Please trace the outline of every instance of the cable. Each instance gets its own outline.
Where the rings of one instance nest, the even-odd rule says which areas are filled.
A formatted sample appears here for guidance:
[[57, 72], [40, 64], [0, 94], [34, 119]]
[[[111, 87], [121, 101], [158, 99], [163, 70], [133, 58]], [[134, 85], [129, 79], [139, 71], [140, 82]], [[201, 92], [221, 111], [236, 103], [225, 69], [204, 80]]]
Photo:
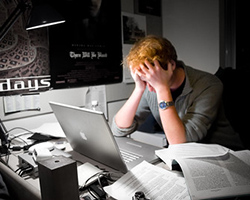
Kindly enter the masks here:
[[17, 173], [19, 176], [23, 177], [23, 175], [28, 173], [31, 172], [32, 172], [33, 168], [32, 166], [28, 165], [24, 167], [22, 166], [20, 167], [13, 172]]
[[19, 129], [27, 131], [26, 133], [22, 133], [18, 135], [16, 135], [8, 139], [9, 143], [8, 148], [9, 149], [16, 151], [21, 150], [22, 147], [18, 146], [16, 146], [12, 148], [10, 148], [10, 144], [13, 140], [17, 138], [19, 139], [28, 146], [28, 144], [23, 138], [19, 138], [22, 136], [28, 134], [34, 134], [33, 132], [24, 128], [20, 127], [17, 127], [13, 128], [7, 131], [6, 134], [9, 138], [10, 136], [10, 132], [12, 132], [14, 130]]
[[30, 166], [28, 167], [23, 170], [22, 171], [20, 174], [21, 177], [23, 177], [23, 175], [28, 173], [32, 171], [34, 169]]
[[16, 173], [23, 168], [21, 167], [20, 167], [14, 171]]
[[27, 134], [31, 134], [29, 132], [27, 133], [22, 133], [18, 135], [14, 136], [8, 140], [11, 141], [17, 138], [21, 140], [25, 143], [27, 144], [27, 143], [24, 139], [20, 138], [22, 136]]
[[99, 178], [100, 175], [103, 175], [104, 172], [99, 172], [95, 174], [90, 177], [85, 181], [84, 185], [79, 187], [79, 190], [82, 191], [87, 190], [91, 196], [95, 199], [99, 198], [97, 196], [97, 194], [93, 193], [93, 192], [90, 186], [92, 185], [88, 185], [88, 182], [93, 178], [97, 176], [98, 180]]
[[[95, 199], [106, 199], [107, 195], [103, 187], [113, 183], [114, 182], [118, 179], [118, 177], [114, 179], [112, 176], [112, 174], [117, 174], [115, 173], [111, 173], [107, 171], [102, 171], [104, 172], [99, 172], [90, 177], [85, 181], [84, 185], [79, 187], [79, 190], [82, 191], [87, 190], [91, 196]], [[90, 185], [88, 185], [89, 181], [95, 177], [97, 177], [97, 181]], [[97, 167], [99, 168], [98, 165]]]
[[[16, 151], [18, 151], [22, 149], [25, 150], [26, 150], [32, 145], [28, 145], [28, 144], [24, 139], [20, 138], [19, 138], [25, 145], [26, 143], [26, 145], [22, 147], [20, 146], [16, 146], [12, 147], [10, 146], [12, 141], [13, 140], [23, 135], [29, 134], [33, 134], [33, 132], [27, 129], [20, 127], [16, 127], [14, 128], [13, 128], [9, 130], [6, 130], [5, 128], [5, 133], [4, 133], [6, 137], [8, 142], [7, 142], [6, 146], [8, 151], [5, 156], [5, 161], [2, 159], [1, 158], [2, 162], [3, 163], [13, 171], [15, 171], [9, 166], [8, 162], [9, 164], [9, 157], [11, 153], [9, 150]], [[10, 132], [14, 131], [14, 130], [18, 129], [19, 129], [27, 131], [26, 133], [22, 133], [18, 135], [11, 137], [13, 138], [8, 139]], [[34, 144], [33, 142], [32, 146]]]
[[33, 142], [32, 144], [28, 144], [23, 138], [20, 137], [28, 134], [33, 134], [35, 133], [31, 131], [21, 127], [16, 127], [11, 129], [6, 133], [10, 134], [9, 133], [14, 130], [19, 129], [27, 131], [27, 132], [19, 134], [20, 135], [12, 135], [14, 136], [10, 138], [9, 141], [11, 142], [15, 139], [17, 138], [22, 141], [25, 145], [23, 146], [18, 146], [20, 145], [9, 147], [9, 149], [11, 149], [13, 151], [17, 151], [24, 150], [24, 151], [29, 149], [32, 145], [36, 144], [38, 142]]
[[6, 135], [13, 131], [17, 129], [20, 129], [28, 132], [34, 134], [34, 132], [22, 127], [15, 127], [11, 129], [6, 132]]

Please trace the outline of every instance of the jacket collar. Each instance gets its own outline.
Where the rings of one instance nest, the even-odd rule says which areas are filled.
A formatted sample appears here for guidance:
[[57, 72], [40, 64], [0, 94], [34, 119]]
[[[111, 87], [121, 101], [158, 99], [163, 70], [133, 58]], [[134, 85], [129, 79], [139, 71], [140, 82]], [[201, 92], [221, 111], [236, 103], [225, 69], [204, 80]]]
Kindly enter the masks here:
[[192, 92], [193, 91], [193, 87], [191, 86], [190, 81], [193, 78], [190, 75], [190, 67], [187, 66], [183, 63], [185, 62], [179, 61], [178, 60], [176, 64], [180, 66], [184, 69], [185, 75], [185, 84], [182, 92], [180, 96], [184, 96]]

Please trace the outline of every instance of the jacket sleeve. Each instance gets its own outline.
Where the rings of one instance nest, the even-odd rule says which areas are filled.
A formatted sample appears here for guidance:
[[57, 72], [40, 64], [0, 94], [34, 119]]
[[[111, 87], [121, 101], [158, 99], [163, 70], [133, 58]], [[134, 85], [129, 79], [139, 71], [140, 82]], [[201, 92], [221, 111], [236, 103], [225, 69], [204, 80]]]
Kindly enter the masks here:
[[115, 117], [114, 117], [112, 122], [111, 129], [114, 135], [119, 137], [126, 136], [132, 133], [136, 130], [137, 126], [137, 124], [136, 120], [134, 120], [131, 126], [127, 128], [119, 128], [116, 123], [115, 121]]
[[[223, 90], [223, 86], [221, 82], [217, 79], [207, 80], [205, 79], [200, 81], [197, 85], [200, 87], [194, 89], [192, 93], [188, 98], [188, 106], [185, 111], [182, 117], [181, 117], [185, 127], [186, 131], [186, 138], [188, 142], [192, 141], [194, 142], [202, 140], [207, 134], [213, 123], [216, 119], [219, 110], [221, 105], [221, 99]], [[211, 85], [211, 81], [213, 81], [212, 83]]]
[[148, 106], [147, 99], [147, 95], [144, 91], [144, 93], [141, 100], [135, 115], [133, 122], [131, 126], [127, 128], [119, 128], [116, 123], [115, 121], [115, 117], [114, 117], [112, 122], [111, 129], [114, 135], [117, 136], [125, 136], [130, 134], [137, 130], [138, 126], [144, 122], [147, 117], [150, 113]]

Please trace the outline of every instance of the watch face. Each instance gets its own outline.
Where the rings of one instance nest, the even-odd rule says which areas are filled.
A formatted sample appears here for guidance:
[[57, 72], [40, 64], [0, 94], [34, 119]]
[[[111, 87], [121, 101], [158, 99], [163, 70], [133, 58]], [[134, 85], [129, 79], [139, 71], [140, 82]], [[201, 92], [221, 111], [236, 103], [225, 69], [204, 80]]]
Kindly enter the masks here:
[[162, 109], [165, 109], [167, 106], [166, 102], [163, 101], [159, 103], [159, 107]]

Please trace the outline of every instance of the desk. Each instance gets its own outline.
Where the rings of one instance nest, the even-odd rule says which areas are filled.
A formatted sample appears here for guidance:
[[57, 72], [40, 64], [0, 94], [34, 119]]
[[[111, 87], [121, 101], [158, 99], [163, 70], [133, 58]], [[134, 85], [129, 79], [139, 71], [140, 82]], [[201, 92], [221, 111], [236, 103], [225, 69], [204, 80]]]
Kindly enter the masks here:
[[[9, 155], [9, 159], [8, 164], [9, 165], [11, 169], [1, 163], [0, 164], [0, 170], [4, 178], [7, 185], [11, 185], [10, 193], [16, 193], [15, 198], [16, 199], [35, 200], [39, 200], [41, 199], [39, 178], [29, 177], [22, 178], [15, 173], [14, 171], [18, 169], [19, 168], [18, 163], [18, 155], [22, 154], [23, 152], [21, 151], [19, 152], [15, 152]], [[66, 152], [72, 155], [72, 159], [78, 161], [76, 165], [80, 165], [83, 163], [88, 162], [110, 172], [114, 172], [118, 175], [116, 176], [120, 176], [124, 175], [122, 173], [115, 170], [89, 158], [78, 153], [72, 150], [72, 149], [69, 143], [67, 143], [66, 146], [65, 152]], [[2, 160], [5, 161], [6, 157], [2, 157]]]
[[[19, 168], [18, 163], [18, 156], [24, 152], [22, 151], [18, 152], [13, 152], [9, 156], [8, 165], [13, 169], [11, 170], [2, 164], [0, 165], [3, 169], [0, 169], [3, 175], [6, 180], [7, 184], [12, 186], [11, 191], [17, 193], [17, 197], [14, 199], [26, 199], [24, 200], [33, 199], [31, 200], [37, 199], [41, 199], [39, 178], [26, 177], [25, 179], [20, 177], [15, 173], [13, 172]], [[57, 121], [53, 113], [50, 113], [45, 115], [37, 116], [30, 118], [24, 118], [16, 120], [3, 122], [8, 131], [9, 130], [16, 127], [21, 127], [29, 130], [33, 130], [38, 128], [47, 123], [52, 123]], [[94, 165], [98, 165], [99, 167], [111, 172], [115, 172], [122, 177], [122, 174], [104, 165], [93, 160], [78, 153], [73, 151], [68, 143], [65, 151], [71, 154], [73, 159], [79, 161], [83, 163], [88, 162]], [[15, 130], [10, 133], [14, 134], [19, 134], [23, 132], [23, 130]], [[13, 177], [11, 181], [8, 181], [9, 177]], [[25, 194], [24, 196], [23, 191], [27, 191]], [[6, 158], [1, 158], [4, 160]]]
[[[2, 174], [5, 179], [7, 185], [11, 185], [11, 193], [12, 191], [16, 193], [16, 195], [14, 199], [21, 200], [25, 199], [26, 200], [37, 200], [41, 199], [39, 180], [38, 178], [32, 178], [24, 179], [20, 177], [15, 173], [7, 167], [0, 163], [0, 169]], [[66, 152], [70, 153], [71, 154], [73, 159], [77, 160], [83, 163], [88, 162], [94, 165], [98, 165], [99, 167], [111, 172], [117, 172], [117, 171], [93, 160], [78, 153], [73, 151], [69, 144], [67, 144], [66, 147]], [[20, 152], [16, 152], [10, 155], [8, 164], [14, 171], [19, 168], [18, 167], [18, 158], [17, 156], [22, 153], [23, 153], [21, 150]], [[41, 120], [43, 122], [41, 123], [49, 122], [46, 117], [42, 116], [44, 117], [41, 118], [46, 119], [45, 121]], [[121, 176], [124, 174], [120, 173], [118, 174]], [[8, 129], [9, 129], [13, 127], [8, 127]], [[5, 157], [1, 159], [5, 160]], [[247, 200], [250, 197], [246, 197]], [[241, 197], [240, 199], [245, 199]], [[20, 124], [17, 126], [21, 126]], [[32, 128], [36, 128], [38, 127], [34, 127]], [[162, 163], [158, 164], [161, 165]], [[28, 119], [23, 119], [26, 120]], [[23, 127], [26, 128], [28, 127]], [[238, 199], [240, 198], [235, 198]]]

